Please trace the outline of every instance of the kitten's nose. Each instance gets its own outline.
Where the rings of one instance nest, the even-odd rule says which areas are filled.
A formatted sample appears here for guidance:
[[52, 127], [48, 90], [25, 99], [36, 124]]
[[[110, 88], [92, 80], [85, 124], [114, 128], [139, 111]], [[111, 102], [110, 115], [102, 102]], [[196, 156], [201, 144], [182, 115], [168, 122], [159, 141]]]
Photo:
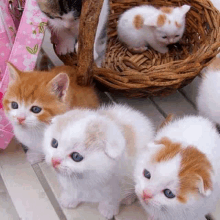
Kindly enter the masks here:
[[175, 40], [171, 39], [170, 38], [169, 43], [173, 44], [171, 43], [174, 43], [174, 41]]
[[18, 117], [17, 119], [19, 123], [20, 124], [21, 124], [25, 121], [25, 117]]
[[52, 158], [52, 164], [55, 169], [61, 162], [61, 159], [56, 158]]
[[64, 23], [64, 26], [68, 29], [70, 29], [72, 25], [73, 24], [68, 23]]
[[143, 193], [143, 199], [146, 200], [153, 198], [153, 194], [148, 190], [144, 190]]

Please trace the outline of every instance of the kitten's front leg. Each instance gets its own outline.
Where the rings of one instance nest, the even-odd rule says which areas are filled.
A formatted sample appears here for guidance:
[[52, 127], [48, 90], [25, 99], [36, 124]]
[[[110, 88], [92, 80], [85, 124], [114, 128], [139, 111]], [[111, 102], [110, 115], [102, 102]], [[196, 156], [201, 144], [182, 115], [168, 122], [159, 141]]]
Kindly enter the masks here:
[[27, 159], [30, 163], [32, 165], [43, 161], [45, 158], [44, 154], [36, 151], [34, 151], [30, 149], [29, 148], [26, 154], [27, 158]]
[[56, 45], [56, 50], [57, 54], [61, 55], [65, 55], [65, 54], [74, 52], [75, 44], [76, 40], [76, 36], [68, 30], [63, 29], [56, 32], [57, 33], [52, 33], [51, 41]]
[[167, 46], [165, 45], [160, 44], [162, 43], [154, 42], [156, 43], [151, 43], [151, 47], [155, 50], [163, 54], [168, 52], [169, 51]]
[[69, 192], [63, 191], [59, 200], [61, 206], [65, 208], [76, 208], [80, 203], [80, 201], [73, 197], [74, 196], [70, 193]]
[[99, 212], [106, 218], [108, 219], [112, 219], [113, 217], [119, 213], [119, 206], [120, 206], [119, 202], [115, 202], [111, 201], [113, 202], [107, 201], [102, 201], [104, 202], [100, 202], [98, 208]]

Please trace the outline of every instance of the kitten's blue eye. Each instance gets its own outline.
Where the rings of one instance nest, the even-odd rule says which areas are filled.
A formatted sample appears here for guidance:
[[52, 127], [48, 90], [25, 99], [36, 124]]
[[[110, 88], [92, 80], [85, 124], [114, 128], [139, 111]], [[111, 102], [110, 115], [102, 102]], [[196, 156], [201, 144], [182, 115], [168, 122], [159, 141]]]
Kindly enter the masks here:
[[144, 168], [143, 174], [145, 178], [150, 179], [151, 177], [151, 175], [149, 171], [145, 169]]
[[175, 37], [179, 37], [179, 35], [175, 35]]
[[16, 102], [12, 102], [11, 104], [11, 108], [14, 109], [18, 109], [18, 103]]
[[75, 162], [79, 162], [83, 160], [83, 158], [78, 152], [74, 152], [70, 155], [71, 157]]
[[51, 146], [54, 148], [57, 148], [58, 146], [58, 141], [57, 140], [53, 138], [51, 142]]
[[32, 106], [31, 109], [32, 112], [37, 114], [37, 113], [41, 112], [42, 109], [40, 107], [36, 106]]
[[161, 37], [164, 39], [165, 39], [168, 37], [166, 36]]
[[171, 199], [175, 197], [175, 196], [172, 192], [171, 190], [167, 189], [166, 189], [162, 192], [164, 192], [164, 194], [166, 197]]

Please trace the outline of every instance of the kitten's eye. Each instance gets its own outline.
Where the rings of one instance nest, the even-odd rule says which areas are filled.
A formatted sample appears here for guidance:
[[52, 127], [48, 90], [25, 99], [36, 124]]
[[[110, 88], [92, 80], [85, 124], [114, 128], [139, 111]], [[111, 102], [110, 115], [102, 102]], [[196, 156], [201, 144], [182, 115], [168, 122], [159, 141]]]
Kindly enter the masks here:
[[161, 37], [164, 39], [165, 39], [168, 37], [166, 36]]
[[48, 13], [43, 11], [44, 14], [51, 19], [53, 19], [55, 18]]
[[14, 109], [18, 109], [18, 103], [16, 102], [12, 102], [11, 104], [11, 108]]
[[175, 37], [179, 37], [179, 35], [175, 35]]
[[143, 174], [145, 178], [150, 179], [151, 177], [151, 175], [149, 171], [145, 169], [144, 168]]
[[175, 197], [175, 196], [172, 192], [171, 190], [167, 189], [166, 189], [162, 192], [164, 192], [164, 194], [166, 197], [171, 199]]
[[51, 142], [51, 146], [54, 148], [57, 148], [58, 146], [58, 141], [57, 140], [53, 138]]
[[41, 108], [37, 106], [32, 106], [30, 110], [34, 113], [36, 113], [36, 114], [41, 112], [42, 108]]
[[78, 152], [74, 152], [70, 155], [71, 157], [75, 162], [79, 162], [83, 160], [83, 158]]

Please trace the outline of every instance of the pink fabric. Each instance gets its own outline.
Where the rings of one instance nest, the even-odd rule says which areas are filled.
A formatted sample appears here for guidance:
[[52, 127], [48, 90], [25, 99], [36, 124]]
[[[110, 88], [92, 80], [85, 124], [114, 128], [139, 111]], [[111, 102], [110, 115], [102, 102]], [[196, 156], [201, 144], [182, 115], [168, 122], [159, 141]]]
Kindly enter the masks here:
[[8, 59], [10, 55], [10, 52], [12, 48], [15, 38], [16, 31], [14, 23], [9, 11], [8, 6], [8, 0], [1, 0], [0, 3], [0, 80], [2, 79], [6, 66], [6, 62]]
[[[37, 5], [36, 0], [26, 0], [25, 7], [12, 49], [10, 52], [10, 47], [3, 47], [8, 43], [0, 45], [0, 56], [2, 52], [5, 53], [10, 54], [9, 58], [0, 59], [0, 65], [8, 60], [12, 63], [19, 69], [23, 71], [33, 70], [35, 66], [37, 58], [42, 42], [47, 21], [44, 15], [40, 11]], [[2, 104], [0, 104], [0, 148], [5, 149], [11, 140], [13, 136], [13, 130], [11, 125], [5, 116], [2, 107], [1, 109]], [[9, 81], [9, 76], [8, 69], [7, 66], [3, 75], [2, 80], [0, 86], [0, 98], [2, 101], [2, 95], [6, 92]], [[6, 25], [3, 26], [8, 28], [8, 24], [5, 19]], [[4, 4], [1, 3], [0, 6], [2, 10]], [[2, 27], [1, 31], [5, 33], [6, 32]], [[3, 0], [5, 4], [9, 1]], [[9, 17], [7, 13], [6, 18]], [[5, 38], [4, 38], [6, 43], [6, 36]]]

